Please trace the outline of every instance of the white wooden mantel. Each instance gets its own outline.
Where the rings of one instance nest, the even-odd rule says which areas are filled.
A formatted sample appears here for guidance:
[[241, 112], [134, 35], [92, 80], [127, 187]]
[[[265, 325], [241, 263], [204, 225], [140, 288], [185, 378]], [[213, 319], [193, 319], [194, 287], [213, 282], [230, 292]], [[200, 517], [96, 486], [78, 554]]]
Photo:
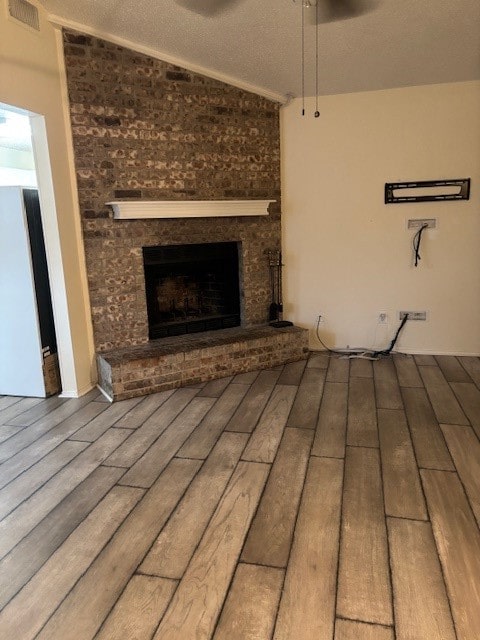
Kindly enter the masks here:
[[139, 219], [172, 218], [219, 217], [244, 216], [263, 216], [268, 215], [268, 205], [276, 200], [219, 200], [159, 201], [133, 200], [123, 201], [119, 200], [105, 203], [113, 208], [114, 219]]

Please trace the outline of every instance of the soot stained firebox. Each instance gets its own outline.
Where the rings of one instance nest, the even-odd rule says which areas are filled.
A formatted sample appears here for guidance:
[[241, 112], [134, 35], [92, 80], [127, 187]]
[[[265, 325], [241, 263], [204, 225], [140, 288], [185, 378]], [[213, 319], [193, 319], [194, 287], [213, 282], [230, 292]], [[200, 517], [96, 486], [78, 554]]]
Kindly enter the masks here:
[[170, 336], [220, 329], [240, 325], [239, 264], [239, 243], [234, 242], [213, 243], [144, 247], [143, 251], [148, 319], [149, 323], [149, 339], [155, 339]]

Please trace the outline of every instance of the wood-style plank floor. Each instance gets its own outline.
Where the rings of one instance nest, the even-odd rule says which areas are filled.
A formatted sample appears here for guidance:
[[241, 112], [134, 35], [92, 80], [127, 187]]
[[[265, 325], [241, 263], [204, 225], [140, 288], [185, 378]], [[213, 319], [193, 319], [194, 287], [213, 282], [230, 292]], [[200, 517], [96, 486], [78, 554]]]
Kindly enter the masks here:
[[311, 353], [308, 361], [109, 405], [96, 390], [77, 400], [0, 397], [0, 638], [7, 640], [238, 640], [480, 640], [480, 359], [470, 357], [396, 356], [376, 362]]

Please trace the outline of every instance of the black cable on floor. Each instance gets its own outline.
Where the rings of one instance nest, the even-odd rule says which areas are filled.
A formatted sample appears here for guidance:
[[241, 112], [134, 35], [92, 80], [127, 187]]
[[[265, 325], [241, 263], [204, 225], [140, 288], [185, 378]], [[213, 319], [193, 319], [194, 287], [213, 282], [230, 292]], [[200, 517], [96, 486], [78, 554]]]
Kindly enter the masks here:
[[405, 314], [400, 324], [390, 345], [386, 350], [374, 352], [372, 357], [377, 358], [375, 357], [382, 356], [386, 356], [390, 355], [395, 344], [396, 343], [400, 333], [406, 323], [408, 319], [408, 314]]

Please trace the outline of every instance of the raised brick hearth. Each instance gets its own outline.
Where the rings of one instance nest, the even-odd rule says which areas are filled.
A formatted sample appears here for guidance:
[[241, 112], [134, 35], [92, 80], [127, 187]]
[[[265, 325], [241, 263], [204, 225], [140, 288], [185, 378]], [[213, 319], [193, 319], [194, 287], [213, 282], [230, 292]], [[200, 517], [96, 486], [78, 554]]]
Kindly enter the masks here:
[[99, 385], [111, 399], [120, 400], [254, 370], [263, 369], [306, 358], [308, 354], [308, 330], [295, 327], [289, 327], [278, 329], [267, 326], [247, 329], [237, 328], [180, 336], [153, 341], [145, 345], [112, 350], [98, 355]]

